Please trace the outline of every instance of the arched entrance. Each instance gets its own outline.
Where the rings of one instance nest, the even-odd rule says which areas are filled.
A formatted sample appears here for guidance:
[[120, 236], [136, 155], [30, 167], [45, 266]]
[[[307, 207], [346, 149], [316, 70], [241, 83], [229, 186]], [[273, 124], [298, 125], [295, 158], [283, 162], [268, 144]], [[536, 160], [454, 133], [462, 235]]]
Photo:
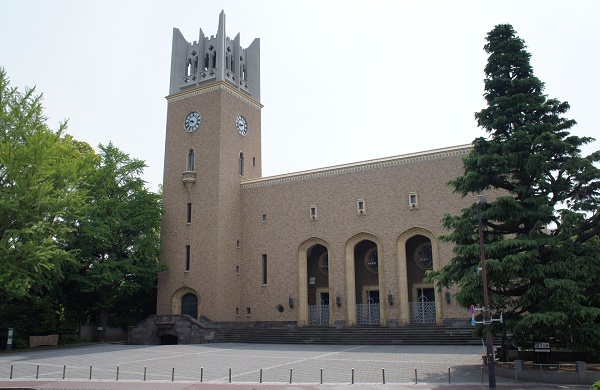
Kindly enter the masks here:
[[361, 233], [349, 240], [346, 246], [347, 292], [347, 305], [348, 325], [380, 325], [385, 326], [385, 305], [380, 304], [381, 289], [380, 282], [383, 278], [383, 255], [381, 243], [375, 236], [367, 233]]
[[333, 316], [332, 293], [330, 289], [333, 284], [332, 281], [333, 267], [332, 256], [329, 244], [324, 240], [317, 238], [312, 238], [302, 243], [299, 249], [299, 275], [298, 280], [299, 284], [298, 299], [298, 326], [333, 326]]
[[379, 271], [379, 259], [377, 246], [373, 241], [367, 240], [363, 240], [356, 245], [354, 251], [355, 286], [356, 292], [357, 320], [357, 325], [380, 325], [380, 300], [379, 281], [378, 277]]
[[433, 269], [433, 258], [432, 247], [430, 239], [422, 235], [415, 235], [406, 242], [406, 249], [408, 285], [409, 286], [408, 295], [410, 306], [410, 320], [411, 324], [436, 324], [436, 305], [435, 292], [433, 283], [423, 283], [426, 271]]
[[185, 314], [189, 315], [195, 319], [199, 319], [200, 311], [200, 304], [199, 300], [198, 295], [195, 290], [188, 287], [183, 287], [176, 291], [173, 295], [171, 301], [171, 314]]
[[160, 345], [177, 345], [178, 343], [178, 337], [177, 335], [165, 334], [163, 336], [162, 334], [159, 338]]
[[442, 324], [442, 317], [440, 293], [435, 288], [434, 283], [425, 283], [424, 279], [428, 270], [439, 269], [439, 251], [437, 241], [432, 233], [427, 230], [419, 228], [413, 228], [401, 235], [398, 241], [398, 249], [399, 263], [398, 267], [399, 293], [401, 308], [401, 324]]
[[313, 326], [323, 325], [328, 326], [330, 322], [330, 298], [328, 277], [329, 275], [329, 261], [327, 248], [319, 243], [307, 249], [307, 268], [308, 276], [307, 297], [309, 324]]
[[196, 295], [192, 293], [187, 293], [182, 297], [181, 302], [181, 314], [185, 314], [190, 315], [193, 319], [198, 319], [198, 300]]

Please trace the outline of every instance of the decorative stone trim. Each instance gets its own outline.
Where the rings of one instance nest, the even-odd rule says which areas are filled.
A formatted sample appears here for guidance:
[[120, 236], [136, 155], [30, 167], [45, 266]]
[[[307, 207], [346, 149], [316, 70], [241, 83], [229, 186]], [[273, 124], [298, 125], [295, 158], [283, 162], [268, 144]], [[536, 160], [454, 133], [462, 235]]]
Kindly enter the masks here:
[[373, 170], [401, 165], [417, 163], [425, 161], [441, 159], [467, 155], [471, 149], [471, 144], [453, 147], [421, 152], [354, 163], [335, 166], [269, 177], [244, 181], [241, 184], [241, 188], [245, 189], [293, 182], [352, 173]]
[[[332, 251], [332, 247], [329, 242], [321, 238], [313, 237], [301, 243], [298, 249], [298, 304], [297, 308], [298, 312], [298, 320], [297, 325], [301, 327], [309, 325], [308, 305], [308, 292], [307, 253], [312, 246], [319, 244], [324, 246], [327, 249], [329, 270], [328, 275], [328, 284], [330, 291], [330, 297], [334, 296], [333, 288], [334, 284], [333, 276], [334, 274], [334, 255]], [[330, 326], [332, 326], [334, 317], [332, 311], [330, 314]], [[330, 309], [333, 310], [333, 305], [330, 305]]]
[[262, 104], [251, 98], [242, 94], [237, 90], [233, 88], [227, 83], [223, 81], [217, 81], [219, 82], [212, 83], [206, 86], [202, 86], [173, 94], [166, 97], [168, 103], [170, 103], [186, 99], [190, 97], [200, 95], [211, 92], [217, 90], [222, 90], [227, 92], [243, 101], [258, 110], [261, 110], [263, 106]]

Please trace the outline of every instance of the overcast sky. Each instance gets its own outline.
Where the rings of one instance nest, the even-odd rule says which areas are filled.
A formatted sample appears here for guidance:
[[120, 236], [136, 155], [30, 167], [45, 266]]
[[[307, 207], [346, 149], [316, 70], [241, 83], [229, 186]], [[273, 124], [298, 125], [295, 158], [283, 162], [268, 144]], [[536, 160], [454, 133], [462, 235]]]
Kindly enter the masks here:
[[[13, 87], [35, 87], [43, 96], [50, 127], [57, 129], [59, 121], [69, 119], [69, 134], [94, 146], [112, 141], [118, 148], [148, 164], [144, 176], [153, 191], [162, 183], [166, 114], [170, 72], [172, 29], [178, 27], [188, 41], [198, 40], [199, 27], [209, 36], [216, 34], [219, 12], [225, 10], [227, 35], [233, 39], [239, 31], [244, 48], [255, 38], [261, 39], [261, 71], [263, 176], [267, 176], [469, 143], [485, 133], [477, 127], [472, 113], [483, 109], [483, 71], [487, 58], [483, 50], [486, 35], [496, 24], [510, 23], [526, 42], [536, 76], [545, 82], [547, 95], [572, 104], [568, 116], [579, 123], [572, 133], [600, 138], [600, 73], [600, 1], [504, 0], [493, 1], [361, 0], [244, 1], [120, 0], [4, 0], [0, 2], [0, 66], [6, 69]], [[599, 148], [597, 142], [583, 150], [587, 154]]]

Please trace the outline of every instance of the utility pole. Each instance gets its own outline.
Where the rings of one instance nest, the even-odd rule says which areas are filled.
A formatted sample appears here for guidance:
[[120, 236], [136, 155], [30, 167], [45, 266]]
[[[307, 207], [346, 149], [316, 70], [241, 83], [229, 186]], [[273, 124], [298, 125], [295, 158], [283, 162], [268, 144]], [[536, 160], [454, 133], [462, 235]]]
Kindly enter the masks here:
[[493, 342], [491, 332], [491, 316], [489, 304], [488, 287], [487, 280], [486, 265], [484, 249], [483, 230], [481, 212], [481, 207], [487, 203], [486, 197], [485, 199], [481, 194], [477, 204], [479, 239], [483, 289], [484, 297], [484, 318], [486, 330], [486, 345], [489, 389], [496, 390], [496, 379], [493, 346]]

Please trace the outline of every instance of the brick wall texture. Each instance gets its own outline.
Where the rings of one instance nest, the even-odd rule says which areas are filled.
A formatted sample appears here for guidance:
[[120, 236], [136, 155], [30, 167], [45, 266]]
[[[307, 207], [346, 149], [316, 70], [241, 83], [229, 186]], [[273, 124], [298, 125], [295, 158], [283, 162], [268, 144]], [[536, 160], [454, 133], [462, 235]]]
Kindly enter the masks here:
[[[307, 307], [316, 290], [328, 293], [331, 305], [329, 325], [352, 325], [356, 323], [356, 303], [364, 303], [366, 290], [377, 290], [381, 299], [381, 324], [385, 326], [410, 324], [408, 303], [418, 299], [415, 286], [434, 287], [422, 281], [425, 271], [415, 260], [415, 250], [422, 242], [430, 242], [433, 249], [433, 268], [440, 268], [452, 258], [451, 245], [440, 242], [437, 237], [444, 232], [440, 221], [445, 213], [456, 214], [476, 200], [454, 194], [446, 182], [462, 173], [462, 159], [469, 150], [468, 146], [454, 147], [261, 179], [261, 156], [260, 105], [221, 83], [170, 96], [168, 108], [163, 198], [165, 212], [162, 223], [163, 253], [161, 259], [169, 268], [159, 275], [158, 315], [181, 314], [181, 296], [191, 292], [198, 297], [198, 317], [204, 316], [215, 322], [297, 322], [300, 326], [309, 325]], [[466, 310], [446, 301], [446, 294], [437, 292], [436, 299], [438, 325], [445, 320], [468, 319]], [[196, 181], [187, 188], [183, 181], [189, 149], [194, 149]], [[202, 114], [201, 128], [191, 133], [185, 132], [183, 122], [192, 110]], [[372, 247], [378, 248], [378, 269], [374, 271], [366, 267], [364, 255]], [[234, 122], [237, 115], [243, 115], [248, 123], [248, 133], [245, 137], [237, 133]], [[326, 273], [318, 265], [318, 260], [326, 250], [329, 265]], [[190, 245], [190, 270], [185, 269], [185, 248]], [[410, 193], [417, 194], [418, 205], [412, 208], [408, 202]], [[187, 203], [192, 205], [191, 223], [187, 223]], [[243, 153], [244, 175], [240, 175], [240, 153]], [[363, 201], [364, 213], [357, 212], [358, 200]], [[311, 207], [315, 208], [317, 218], [311, 218]], [[266, 284], [263, 278], [266, 254]], [[315, 281], [314, 291], [310, 284], [311, 276]], [[338, 295], [341, 305], [334, 304]], [[394, 301], [388, 304], [389, 293]], [[289, 306], [291, 296], [295, 307]]]

